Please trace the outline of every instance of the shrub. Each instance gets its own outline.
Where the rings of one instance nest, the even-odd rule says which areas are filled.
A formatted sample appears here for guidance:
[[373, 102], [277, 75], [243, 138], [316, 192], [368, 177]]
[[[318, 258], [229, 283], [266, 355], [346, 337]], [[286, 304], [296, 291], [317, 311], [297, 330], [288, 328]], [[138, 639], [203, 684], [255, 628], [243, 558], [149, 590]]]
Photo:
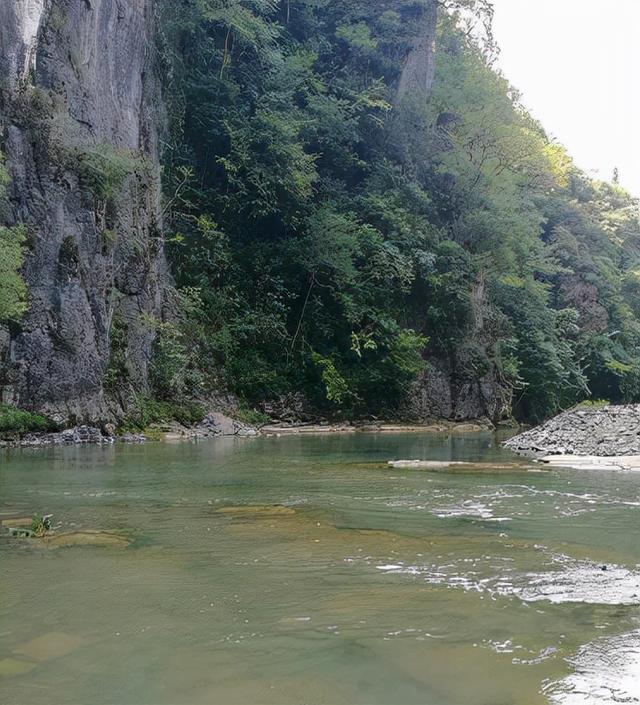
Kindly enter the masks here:
[[45, 416], [22, 410], [9, 405], [0, 404], [0, 435], [23, 435], [27, 433], [38, 432], [51, 432], [59, 430], [59, 425], [55, 422]]
[[143, 431], [153, 424], [176, 421], [187, 427], [195, 425], [201, 422], [205, 415], [205, 409], [200, 403], [189, 401], [175, 403], [159, 401], [145, 397], [139, 397], [135, 407], [123, 421], [120, 427], [122, 431]]
[[[24, 245], [26, 241], [26, 229], [22, 226], [8, 227], [0, 226], [0, 322], [20, 318], [26, 309], [26, 300], [27, 292], [25, 284], [20, 274], [20, 269], [23, 263], [24, 255]], [[0, 219], [6, 206], [7, 191], [10, 181], [10, 177], [5, 165], [3, 153], [0, 151]]]
[[40, 538], [44, 537], [51, 529], [51, 515], [47, 515], [43, 516], [39, 515], [35, 515], [32, 519], [31, 531], [35, 537]]
[[83, 185], [92, 192], [95, 197], [105, 201], [111, 201], [118, 196], [126, 180], [140, 165], [141, 159], [132, 152], [127, 150], [118, 150], [106, 142], [89, 149], [84, 149], [76, 151], [76, 156], [78, 160], [78, 174]]
[[258, 427], [268, 424], [271, 420], [268, 414], [250, 407], [250, 406], [243, 404], [234, 414], [237, 419], [251, 426]]
[[25, 228], [21, 226], [10, 228], [0, 226], [0, 321], [13, 320], [19, 319], [26, 310], [27, 290], [23, 279], [20, 274], [20, 268], [23, 262], [24, 254], [23, 249], [26, 238]]

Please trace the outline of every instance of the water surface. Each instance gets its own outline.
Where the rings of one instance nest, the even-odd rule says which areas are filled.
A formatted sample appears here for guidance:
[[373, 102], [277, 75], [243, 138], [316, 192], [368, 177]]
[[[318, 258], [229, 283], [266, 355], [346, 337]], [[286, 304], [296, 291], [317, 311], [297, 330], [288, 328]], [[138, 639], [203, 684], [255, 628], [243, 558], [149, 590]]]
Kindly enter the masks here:
[[[57, 532], [104, 530], [129, 540], [129, 545], [50, 547], [38, 542], [0, 538], [0, 701], [7, 705], [71, 705], [328, 704], [517, 705], [640, 702], [640, 473], [543, 469], [499, 449], [492, 436], [355, 435], [349, 436], [223, 439], [191, 444], [16, 451], [0, 455], [0, 518], [16, 514], [54, 513]], [[388, 468], [388, 459], [415, 459], [518, 463], [513, 469], [443, 472]]]

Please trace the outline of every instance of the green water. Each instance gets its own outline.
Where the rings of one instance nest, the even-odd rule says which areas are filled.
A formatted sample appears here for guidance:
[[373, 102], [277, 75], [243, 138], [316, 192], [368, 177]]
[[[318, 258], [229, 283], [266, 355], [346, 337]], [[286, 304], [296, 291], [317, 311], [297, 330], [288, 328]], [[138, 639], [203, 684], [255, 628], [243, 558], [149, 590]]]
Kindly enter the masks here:
[[341, 704], [514, 705], [640, 702], [640, 474], [542, 469], [524, 461], [510, 470], [443, 473], [388, 468], [386, 460], [413, 458], [511, 463], [515, 457], [497, 447], [492, 436], [354, 435], [350, 436], [224, 439], [200, 443], [20, 451], [0, 454], [0, 517], [53, 512], [57, 531], [106, 530], [131, 540], [130, 546], [46, 546], [37, 541], [0, 538], [0, 701], [5, 705], [58, 705]]

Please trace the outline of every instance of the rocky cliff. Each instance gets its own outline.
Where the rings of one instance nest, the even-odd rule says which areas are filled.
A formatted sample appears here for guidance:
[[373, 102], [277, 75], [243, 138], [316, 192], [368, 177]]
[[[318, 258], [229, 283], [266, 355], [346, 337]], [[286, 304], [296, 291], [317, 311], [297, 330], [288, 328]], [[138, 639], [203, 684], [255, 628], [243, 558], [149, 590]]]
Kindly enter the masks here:
[[473, 284], [471, 294], [471, 318], [465, 339], [448, 356], [443, 354], [427, 357], [427, 369], [412, 386], [400, 411], [400, 416], [419, 421], [437, 418], [459, 421], [487, 419], [496, 425], [511, 416], [513, 388], [505, 379], [495, 358], [494, 351], [499, 323], [494, 309], [488, 299], [485, 277], [481, 272]]
[[[119, 415], [131, 391], [146, 391], [154, 333], [154, 320], [160, 315], [165, 266], [162, 246], [158, 150], [159, 90], [154, 70], [153, 0], [6, 0], [0, 4], [0, 143], [11, 179], [8, 212], [4, 214], [5, 225], [25, 224], [29, 236], [23, 274], [29, 290], [29, 310], [20, 324], [0, 331], [0, 388], [4, 400], [63, 419], [102, 420]], [[117, 378], [109, 380], [110, 366], [117, 357], [119, 367]]]
[[438, 15], [438, 3], [434, 0], [430, 0], [424, 7], [419, 24], [419, 28], [414, 45], [406, 57], [397, 90], [396, 103], [400, 104], [406, 96], [410, 96], [412, 100], [428, 99], [431, 93], [435, 76], [435, 47]]

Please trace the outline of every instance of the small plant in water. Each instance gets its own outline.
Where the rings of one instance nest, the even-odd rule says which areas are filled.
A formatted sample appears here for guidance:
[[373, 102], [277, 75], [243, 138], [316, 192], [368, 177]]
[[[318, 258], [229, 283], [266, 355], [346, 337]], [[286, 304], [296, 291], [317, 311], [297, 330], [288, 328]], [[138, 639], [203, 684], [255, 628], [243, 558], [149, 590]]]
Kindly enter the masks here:
[[32, 535], [39, 538], [43, 537], [50, 531], [51, 527], [51, 521], [52, 515], [47, 515], [41, 516], [37, 515], [32, 518], [32, 525], [31, 527]]

